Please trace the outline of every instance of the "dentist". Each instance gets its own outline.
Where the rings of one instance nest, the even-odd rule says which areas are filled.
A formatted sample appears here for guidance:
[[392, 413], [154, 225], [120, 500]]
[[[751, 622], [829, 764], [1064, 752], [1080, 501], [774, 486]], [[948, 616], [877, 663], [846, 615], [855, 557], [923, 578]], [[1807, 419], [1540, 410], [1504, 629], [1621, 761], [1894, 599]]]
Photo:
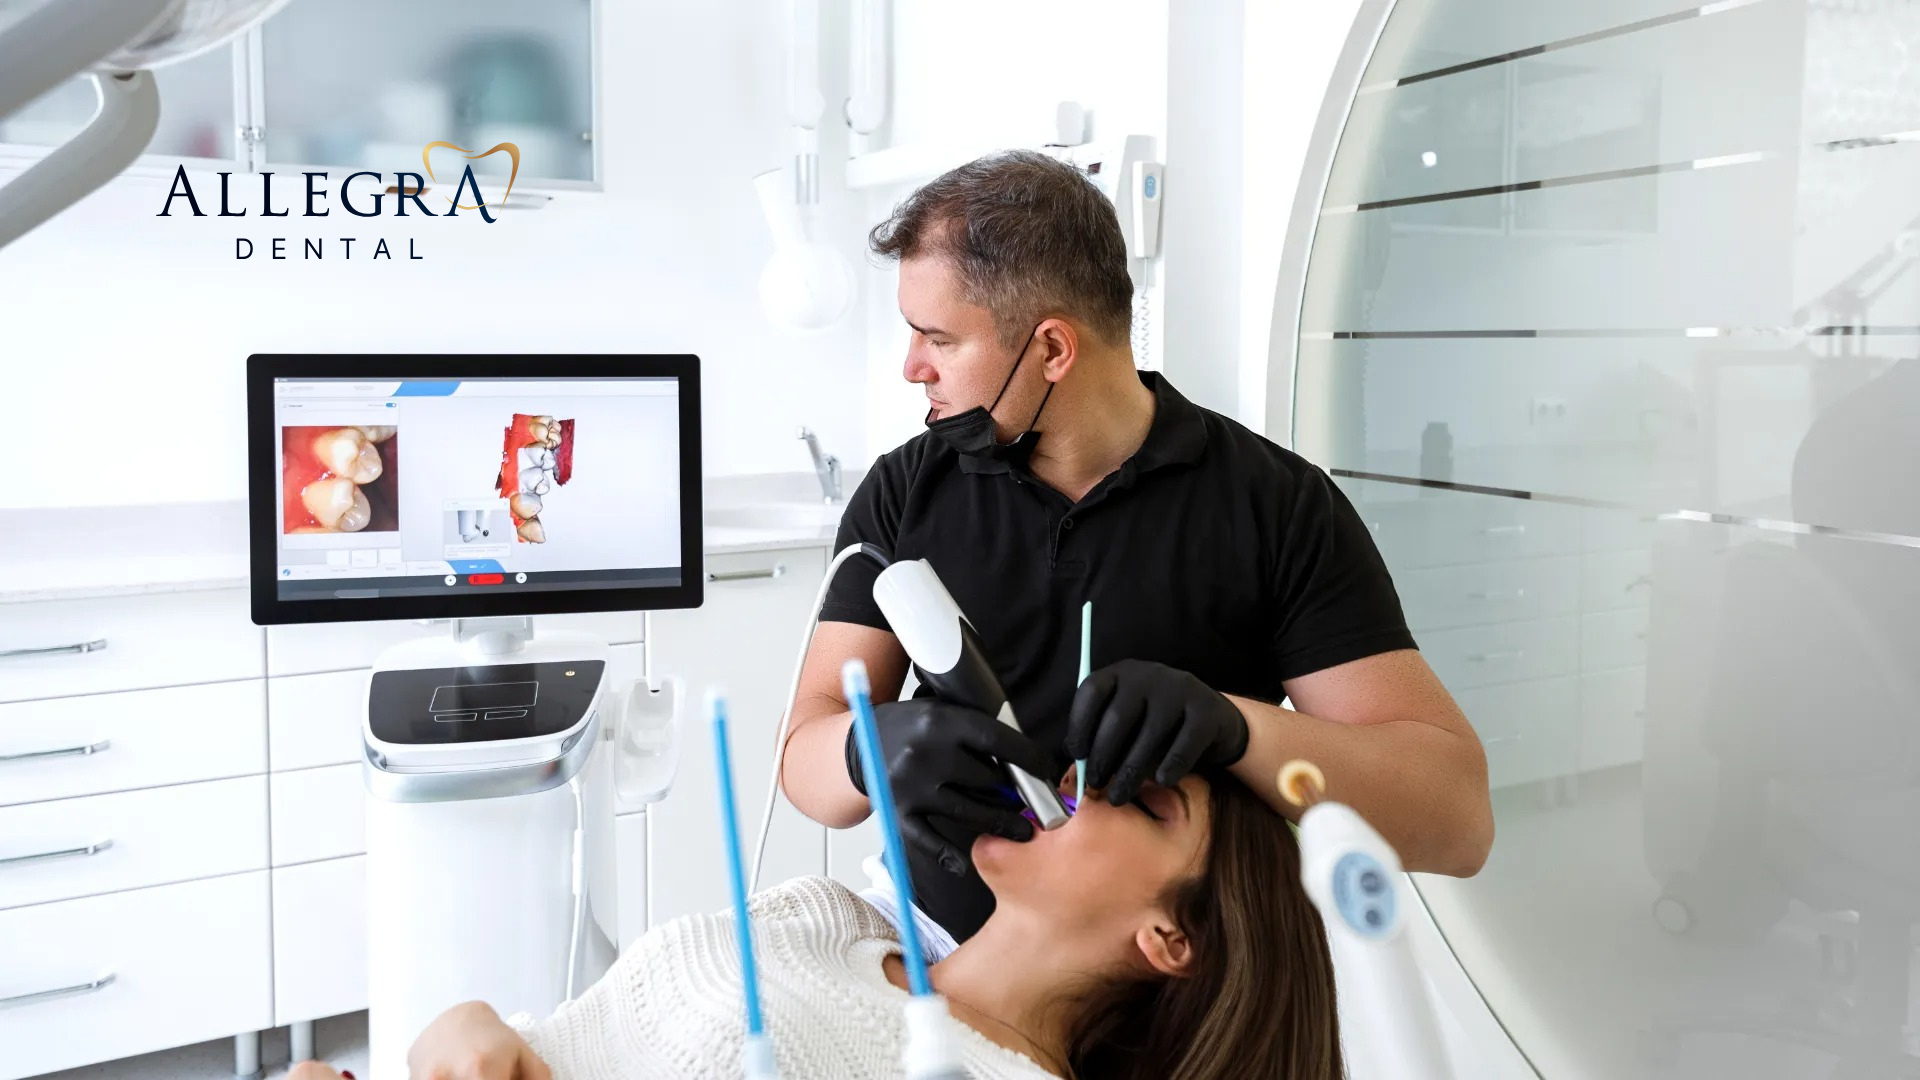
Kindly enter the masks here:
[[[1172, 786], [1197, 768], [1225, 768], [1291, 818], [1273, 780], [1288, 758], [1312, 759], [1397, 849], [1409, 870], [1469, 876], [1485, 863], [1493, 833], [1485, 755], [1473, 728], [1417, 650], [1388, 571], [1354, 508], [1320, 468], [1184, 397], [1162, 375], [1137, 371], [1129, 340], [1132, 288], [1113, 205], [1074, 168], [1035, 152], [1005, 152], [961, 166], [920, 188], [869, 236], [873, 252], [899, 261], [898, 305], [912, 332], [903, 375], [928, 395], [927, 431], [878, 459], [847, 505], [836, 546], [873, 542], [899, 558], [928, 559], [977, 630], [1026, 730], [1024, 735], [972, 710], [921, 697], [875, 709], [923, 915], [957, 943], [974, 934], [994, 908], [969, 854], [978, 836], [1032, 837], [993, 759], [1059, 777], [1072, 757], [1088, 760], [1087, 785], [1117, 807], [1134, 801], [1144, 784]], [[866, 661], [877, 703], [899, 695], [909, 662], [870, 595], [875, 569], [857, 558], [840, 571], [806, 662], [780, 778], [787, 797], [817, 822], [844, 829], [869, 812], [839, 670], [850, 656]], [[1080, 608], [1093, 602], [1092, 677], [1076, 688]]]

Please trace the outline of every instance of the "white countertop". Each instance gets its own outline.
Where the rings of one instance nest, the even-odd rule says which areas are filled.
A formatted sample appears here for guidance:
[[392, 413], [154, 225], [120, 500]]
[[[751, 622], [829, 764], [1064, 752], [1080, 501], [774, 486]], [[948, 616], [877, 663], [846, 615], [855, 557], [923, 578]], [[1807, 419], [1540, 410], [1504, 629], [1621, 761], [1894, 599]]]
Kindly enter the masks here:
[[[249, 563], [245, 502], [0, 511], [0, 604], [248, 587]], [[708, 516], [720, 515], [725, 523], [706, 525], [703, 549], [709, 555], [831, 545], [837, 528], [838, 508], [823, 508], [816, 479], [811, 473], [707, 478], [702, 496]], [[850, 495], [860, 476], [846, 476], [843, 491]]]

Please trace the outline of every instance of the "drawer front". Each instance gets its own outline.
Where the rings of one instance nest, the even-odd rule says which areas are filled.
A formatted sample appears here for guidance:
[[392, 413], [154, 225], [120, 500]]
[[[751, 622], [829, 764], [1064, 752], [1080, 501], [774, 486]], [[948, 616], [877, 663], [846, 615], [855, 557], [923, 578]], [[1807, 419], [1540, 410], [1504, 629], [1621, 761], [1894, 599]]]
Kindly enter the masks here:
[[1481, 739], [1486, 751], [1491, 786], [1500, 787], [1572, 775], [1580, 769], [1579, 749], [1580, 702], [1578, 681], [1571, 676], [1463, 691], [1456, 698]]
[[0, 808], [0, 908], [15, 907], [265, 868], [267, 855], [266, 778], [254, 776]]
[[1583, 772], [1640, 762], [1643, 758], [1646, 721], [1646, 670], [1642, 666], [1584, 675], [1580, 681], [1581, 731], [1580, 763]]
[[1545, 618], [1576, 613], [1579, 601], [1579, 559], [1572, 558], [1515, 560], [1401, 572], [1394, 576], [1410, 628], [1417, 634], [1422, 631]]
[[1649, 606], [1652, 589], [1652, 553], [1650, 547], [1637, 550], [1619, 551], [1589, 554], [1583, 557], [1581, 571], [1581, 602], [1583, 610], [1600, 611]]
[[1650, 612], [1643, 607], [1581, 616], [1581, 671], [1594, 672], [1627, 667], [1644, 666], [1648, 658], [1648, 635]]
[[268, 880], [262, 871], [0, 912], [0, 1080], [9, 1080], [272, 1027]]
[[[451, 626], [445, 622], [428, 624], [415, 621], [375, 621], [369, 622], [288, 625], [267, 628], [266, 673], [273, 675], [293, 675], [371, 667], [381, 652], [391, 645], [425, 636], [451, 634]], [[608, 612], [535, 617], [535, 630], [577, 630], [606, 637], [612, 645], [645, 641], [646, 612]]]
[[231, 682], [0, 704], [0, 806], [260, 773], [266, 768], [265, 680], [251, 679]]
[[358, 762], [362, 756], [362, 726], [365, 714], [371, 669], [361, 668], [316, 674], [271, 677], [267, 681], [270, 768], [276, 771]]
[[361, 856], [273, 870], [273, 898], [274, 1024], [280, 1025], [364, 1010], [368, 1004], [367, 943], [365, 856]]
[[1523, 500], [1455, 494], [1439, 494], [1432, 497], [1361, 502], [1355, 505], [1391, 567], [1407, 569], [1578, 554], [1581, 549], [1581, 512], [1575, 508]]
[[[264, 674], [262, 631], [252, 624], [246, 589], [40, 602], [6, 605], [0, 612], [0, 702], [254, 678]], [[106, 646], [89, 652], [46, 651], [100, 642]]]
[[365, 853], [365, 788], [361, 765], [353, 764], [272, 774], [271, 779], [271, 861], [275, 867]]
[[1527, 681], [1574, 674], [1578, 667], [1578, 620], [1571, 617], [1531, 622], [1519, 622], [1430, 632], [1420, 635], [1421, 651], [1444, 684], [1455, 692], [1476, 687]]

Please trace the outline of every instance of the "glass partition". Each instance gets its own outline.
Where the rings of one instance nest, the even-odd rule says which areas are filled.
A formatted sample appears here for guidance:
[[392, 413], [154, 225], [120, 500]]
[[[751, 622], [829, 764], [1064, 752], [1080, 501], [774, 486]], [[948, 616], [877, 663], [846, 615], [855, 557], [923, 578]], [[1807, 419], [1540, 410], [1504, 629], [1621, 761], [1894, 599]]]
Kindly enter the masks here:
[[1333, 473], [1374, 530], [1424, 652], [1472, 719], [1488, 753], [1499, 834], [1485, 871], [1471, 879], [1415, 878], [1462, 966], [1538, 1072], [1547, 1078], [1799, 1078], [1920, 1076], [1914, 969], [1920, 909], [1920, 46], [1920, 5], [1909, 0], [1732, 0], [1691, 8], [1655, 0], [1400, 0], [1381, 35], [1335, 153], [1308, 265], [1295, 370], [1295, 448]]
[[[152, 72], [162, 105], [156, 133], [144, 153], [164, 157], [234, 160], [237, 130], [233, 46], [214, 50]], [[79, 76], [66, 81], [0, 121], [0, 143], [51, 148], [65, 143], [91, 121], [99, 106], [98, 92], [90, 77]]]

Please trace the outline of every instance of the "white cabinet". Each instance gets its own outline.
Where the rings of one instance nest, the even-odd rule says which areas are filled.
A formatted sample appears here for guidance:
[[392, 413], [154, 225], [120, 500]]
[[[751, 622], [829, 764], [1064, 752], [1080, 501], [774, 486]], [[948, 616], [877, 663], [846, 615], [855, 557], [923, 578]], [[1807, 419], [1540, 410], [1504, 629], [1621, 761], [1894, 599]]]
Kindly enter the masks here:
[[276, 868], [273, 872], [274, 1025], [280, 1025], [357, 1011], [368, 1007], [365, 856]]
[[0, 911], [0, 1080], [8, 1080], [271, 1027], [272, 1023], [268, 874], [262, 871]]
[[0, 705], [0, 806], [259, 773], [265, 769], [265, 699], [261, 679], [147, 690], [42, 699]]
[[648, 929], [647, 908], [647, 826], [646, 813], [618, 814], [615, 825], [615, 842], [617, 873], [617, 933], [619, 949], [623, 952]]
[[[0, 623], [0, 702], [255, 678], [263, 674], [260, 631], [250, 623], [247, 590], [221, 590], [208, 592], [9, 604]], [[89, 652], [70, 651], [91, 645]]]
[[[828, 559], [824, 548], [708, 556], [704, 607], [696, 610], [656, 612], [653, 621], [653, 671], [685, 678], [690, 699], [675, 783], [668, 797], [648, 810], [648, 916], [653, 926], [683, 915], [724, 910], [730, 903], [712, 736], [699, 705], [709, 687], [722, 687], [728, 696], [732, 756], [745, 856], [751, 861], [767, 792], [777, 730], [796, 654]], [[826, 872], [826, 831], [781, 799], [759, 884], [763, 887], [798, 876]]]

